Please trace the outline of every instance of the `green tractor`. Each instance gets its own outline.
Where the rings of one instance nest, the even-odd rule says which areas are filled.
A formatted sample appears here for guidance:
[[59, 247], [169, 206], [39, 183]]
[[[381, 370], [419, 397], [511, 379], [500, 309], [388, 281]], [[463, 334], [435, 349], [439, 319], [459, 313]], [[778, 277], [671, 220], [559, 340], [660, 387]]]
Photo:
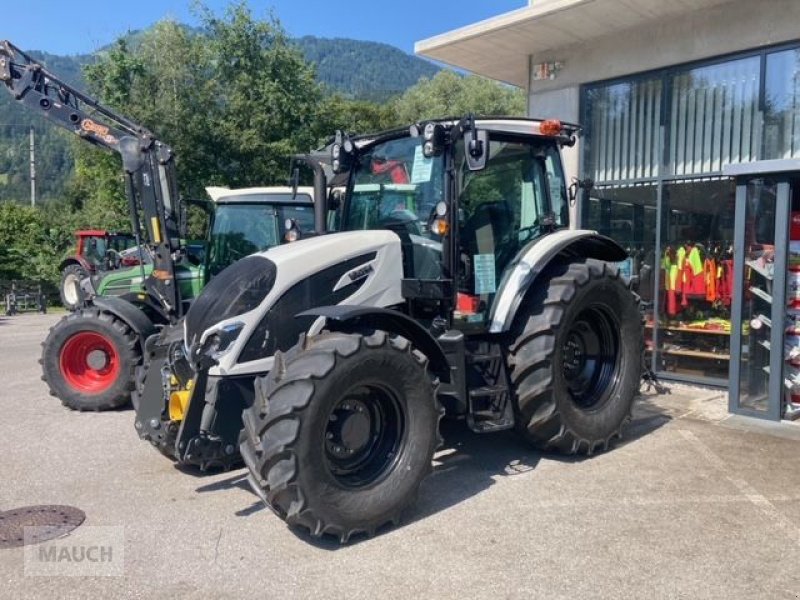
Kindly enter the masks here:
[[136, 241], [133, 235], [102, 230], [80, 230], [75, 233], [76, 241], [75, 252], [63, 260], [59, 266], [61, 274], [60, 297], [63, 306], [69, 310], [75, 310], [81, 305], [80, 290], [80, 281], [88, 276], [114, 269], [139, 264], [138, 252], [135, 246]]

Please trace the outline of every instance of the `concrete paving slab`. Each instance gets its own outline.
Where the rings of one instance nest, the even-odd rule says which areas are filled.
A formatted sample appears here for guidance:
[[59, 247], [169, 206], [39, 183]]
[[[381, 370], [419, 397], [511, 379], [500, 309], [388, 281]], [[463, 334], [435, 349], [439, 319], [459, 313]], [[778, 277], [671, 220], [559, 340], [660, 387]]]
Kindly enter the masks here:
[[372, 539], [342, 547], [330, 542], [314, 542], [292, 531], [261, 505], [246, 486], [243, 470], [207, 475], [181, 471], [136, 436], [130, 410], [81, 415], [64, 409], [39, 380], [39, 344], [58, 316], [25, 315], [0, 320], [0, 511], [31, 504], [69, 504], [87, 512], [85, 527], [96, 525], [124, 526], [124, 577], [31, 577], [24, 574], [22, 549], [0, 550], [0, 598], [151, 598], [155, 597], [232, 598], [254, 595], [270, 598], [373, 597], [645, 598], [800, 598], [800, 578], [794, 565], [800, 552], [800, 442], [752, 427], [730, 426], [727, 415], [718, 415], [724, 399], [696, 390], [641, 401], [625, 439], [612, 450], [588, 459], [567, 459], [534, 451], [510, 433], [476, 437], [451, 424], [445, 430], [447, 443], [405, 524]]

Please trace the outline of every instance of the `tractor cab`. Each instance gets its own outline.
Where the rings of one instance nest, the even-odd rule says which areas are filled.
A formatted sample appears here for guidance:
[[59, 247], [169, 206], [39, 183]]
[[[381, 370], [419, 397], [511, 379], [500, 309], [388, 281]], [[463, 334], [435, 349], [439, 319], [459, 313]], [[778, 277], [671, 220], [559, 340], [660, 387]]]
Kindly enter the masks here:
[[491, 311], [502, 282], [502, 274], [532, 244], [546, 234], [569, 226], [568, 194], [560, 156], [560, 145], [572, 144], [577, 127], [553, 121], [517, 119], [485, 119], [470, 124], [470, 132], [464, 134], [465, 122], [436, 121], [377, 137], [351, 140], [352, 154], [347, 156], [343, 144], [331, 152], [339, 157], [339, 169], [350, 166], [350, 186], [342, 212], [342, 231], [389, 229], [400, 237], [403, 249], [404, 293], [422, 313], [436, 314], [436, 304], [445, 300], [450, 308], [454, 326], [489, 327]]
[[257, 187], [234, 190], [209, 186], [206, 190], [214, 203], [207, 247], [207, 267], [209, 276], [214, 276], [235, 261], [249, 255], [283, 243], [289, 230], [293, 230], [298, 238], [315, 231], [313, 188], [309, 187], [290, 188], [272, 187]]

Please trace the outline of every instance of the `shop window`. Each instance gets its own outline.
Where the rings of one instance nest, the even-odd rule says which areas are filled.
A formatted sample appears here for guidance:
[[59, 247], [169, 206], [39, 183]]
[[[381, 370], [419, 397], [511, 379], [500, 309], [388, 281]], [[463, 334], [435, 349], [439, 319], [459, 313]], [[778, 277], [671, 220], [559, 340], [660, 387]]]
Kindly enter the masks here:
[[696, 378], [727, 380], [730, 356], [730, 309], [732, 300], [735, 187], [731, 180], [677, 182], [664, 185], [662, 195], [661, 250], [658, 284], [660, 314], [646, 323], [649, 330], [657, 329], [656, 364], [659, 371]]
[[585, 100], [587, 110], [586, 127], [587, 175], [599, 183], [625, 180], [654, 178], [658, 176], [659, 166], [659, 127], [662, 99], [662, 78], [649, 79], [602, 86], [587, 89]]
[[765, 82], [765, 158], [770, 159], [800, 158], [800, 50], [794, 49], [768, 55]]
[[720, 172], [725, 164], [758, 160], [762, 120], [758, 106], [760, 75], [760, 57], [752, 57], [685, 71], [672, 77], [669, 124], [669, 161], [675, 176]]
[[[657, 208], [656, 210], [657, 188], [655, 184], [610, 187], [596, 186], [585, 196], [583, 204], [584, 226], [612, 238], [622, 245], [629, 257], [619, 265], [624, 276], [638, 278], [638, 286], [637, 290], [641, 297], [648, 322], [653, 323], [653, 293], [658, 272], [658, 260], [656, 249]], [[652, 326], [648, 331], [646, 342], [649, 349], [652, 350]]]

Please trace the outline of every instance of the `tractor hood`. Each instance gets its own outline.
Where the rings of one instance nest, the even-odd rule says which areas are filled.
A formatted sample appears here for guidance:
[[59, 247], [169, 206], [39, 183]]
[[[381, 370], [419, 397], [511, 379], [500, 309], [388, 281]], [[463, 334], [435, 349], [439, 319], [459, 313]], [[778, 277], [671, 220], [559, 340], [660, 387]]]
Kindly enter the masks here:
[[269, 371], [276, 350], [286, 351], [295, 344], [302, 333], [319, 331], [323, 324], [322, 319], [307, 317], [295, 318], [299, 313], [315, 307], [345, 303], [383, 307], [402, 303], [401, 284], [403, 273], [400, 237], [390, 231], [360, 231], [339, 233], [302, 240], [252, 255], [227, 268], [209, 283], [188, 311], [185, 321], [185, 344], [190, 356], [211, 352], [217, 365], [210, 374], [232, 375]]

